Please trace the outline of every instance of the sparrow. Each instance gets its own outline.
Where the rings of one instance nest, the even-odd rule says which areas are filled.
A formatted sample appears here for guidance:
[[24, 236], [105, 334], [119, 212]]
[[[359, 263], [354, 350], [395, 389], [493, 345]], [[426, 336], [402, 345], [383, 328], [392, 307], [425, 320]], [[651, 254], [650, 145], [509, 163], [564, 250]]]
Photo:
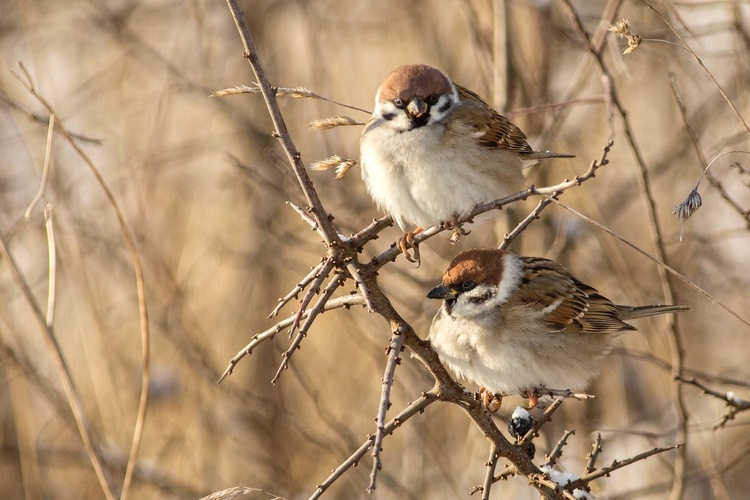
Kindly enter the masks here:
[[473, 249], [461, 253], [453, 260], [443, 277], [442, 283], [427, 294], [428, 298], [445, 300], [432, 322], [428, 338], [443, 363], [459, 376], [482, 386], [479, 392], [488, 407], [498, 408], [503, 395], [521, 395], [530, 399], [532, 406], [537, 406], [538, 389], [584, 389], [600, 371], [602, 360], [609, 351], [611, 339], [626, 331], [636, 330], [626, 320], [688, 310], [686, 305], [658, 305], [636, 306], [616, 305], [593, 288], [572, 276], [564, 266], [546, 258], [519, 256], [499, 249]]
[[[545, 158], [571, 157], [572, 155], [534, 151], [527, 142], [525, 134], [509, 120], [493, 109], [477, 94], [455, 83], [442, 70], [423, 64], [412, 64], [396, 68], [387, 76], [376, 93], [374, 113], [363, 130], [360, 141], [360, 160], [362, 176], [368, 191], [380, 210], [390, 213], [400, 228], [405, 231], [416, 224], [417, 229], [407, 233], [398, 246], [409, 260], [413, 261], [406, 250], [414, 235], [423, 229], [440, 223], [447, 229], [457, 229], [459, 220], [468, 216], [477, 204], [488, 202], [517, 192], [525, 188], [523, 168]], [[455, 237], [466, 233], [454, 232]]]

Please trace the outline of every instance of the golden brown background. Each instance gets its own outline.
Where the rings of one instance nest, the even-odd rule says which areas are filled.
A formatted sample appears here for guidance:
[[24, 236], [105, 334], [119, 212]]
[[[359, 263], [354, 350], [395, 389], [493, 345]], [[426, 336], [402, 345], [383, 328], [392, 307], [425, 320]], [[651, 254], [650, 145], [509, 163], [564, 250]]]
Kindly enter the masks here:
[[[275, 324], [266, 315], [325, 253], [318, 237], [284, 202], [304, 203], [259, 94], [209, 98], [211, 91], [253, 82], [227, 4], [214, 1], [0, 1], [0, 227], [39, 304], [47, 304], [48, 251], [41, 203], [26, 222], [22, 215], [39, 188], [46, 142], [48, 113], [17, 79], [20, 60], [68, 130], [101, 142], [79, 141], [115, 194], [143, 262], [152, 337], [152, 394], [131, 498], [195, 498], [239, 484], [290, 499], [304, 498], [373, 431], [389, 334], [387, 323], [362, 309], [328, 312], [319, 319], [275, 387], [269, 383], [289, 342], [284, 332], [243, 360], [221, 385], [215, 384], [230, 358], [257, 333]], [[275, 86], [303, 86], [332, 99], [368, 109], [383, 77], [397, 65], [419, 61], [436, 65], [503, 111], [600, 96], [607, 90], [562, 1], [244, 1], [243, 8], [268, 77]], [[700, 187], [705, 207], [681, 225], [670, 211], [688, 195], [702, 169], [669, 83], [671, 72], [685, 103], [690, 124], [708, 161], [725, 151], [750, 149], [749, 135], [708, 76], [659, 17], [638, 1], [574, 1], [572, 5], [589, 32], [602, 29], [604, 12], [616, 5], [635, 31], [648, 40], [632, 54], [622, 55], [626, 42], [609, 33], [603, 55], [651, 178], [656, 210], [671, 266], [747, 319], [750, 313], [750, 223], [705, 179]], [[121, 482], [133, 432], [143, 363], [133, 267], [111, 207], [86, 165], [60, 135], [54, 136], [46, 200], [51, 206], [57, 249], [55, 330], [92, 422], [101, 454], [117, 482]], [[40, 331], [2, 260], [0, 267], [0, 498], [102, 498]], [[639, 321], [639, 331], [620, 338], [587, 402], [567, 401], [537, 441], [539, 462], [566, 429], [575, 429], [559, 467], [581, 473], [596, 430], [605, 437], [601, 465], [675, 442], [676, 416], [671, 398], [670, 347], [663, 317]], [[385, 440], [378, 489], [369, 498], [462, 498], [483, 480], [488, 443], [458, 408], [436, 403]], [[511, 248], [514, 252], [555, 258], [616, 302], [638, 304], [664, 300], [654, 262], [564, 210], [551, 206]], [[750, 2], [692, 0], [653, 2], [696, 52], [744, 117], [750, 117]], [[723, 430], [712, 430], [724, 411], [722, 403], [688, 386], [684, 390], [689, 432], [685, 499], [740, 498], [750, 487], [748, 418], [741, 414]], [[747, 397], [750, 328], [675, 278], [676, 301], [693, 307], [678, 320], [687, 372], [718, 389]], [[380, 283], [401, 314], [424, 336], [438, 304], [424, 298], [459, 249], [495, 245], [536, 204], [532, 199], [477, 226], [455, 247], [440, 235], [422, 245], [423, 263], [418, 269], [401, 259], [381, 271]], [[610, 165], [560, 199], [654, 255], [654, 244], [648, 227], [647, 202], [637, 184], [635, 157], [617, 117]], [[549, 161], [529, 172], [530, 184], [551, 184], [584, 172], [609, 139], [608, 107], [603, 100], [513, 116], [536, 148], [575, 153], [576, 159]], [[342, 113], [364, 122], [368, 116], [323, 101], [282, 97], [279, 102], [295, 143], [307, 163], [334, 154], [357, 159], [360, 126], [312, 132], [305, 125], [313, 119]], [[316, 188], [342, 233], [355, 232], [377, 216], [355, 168], [340, 181], [330, 172], [311, 172]], [[635, 464], [597, 482], [594, 493], [606, 498], [667, 498], [672, 484], [674, 455], [666, 454]], [[397, 372], [390, 417], [433, 385], [427, 370], [407, 354]], [[710, 171], [740, 208], [750, 208], [749, 176], [729, 164], [750, 165], [747, 154], [721, 157]], [[368, 457], [331, 487], [329, 498], [364, 498], [371, 463]], [[539, 498], [522, 478], [495, 485], [493, 499]], [[390, 228], [365, 250], [365, 256], [378, 254], [400, 235]], [[509, 398], [500, 412], [500, 428], [520, 399]], [[247, 498], [272, 498], [262, 491]], [[280, 316], [294, 313], [294, 302]]]

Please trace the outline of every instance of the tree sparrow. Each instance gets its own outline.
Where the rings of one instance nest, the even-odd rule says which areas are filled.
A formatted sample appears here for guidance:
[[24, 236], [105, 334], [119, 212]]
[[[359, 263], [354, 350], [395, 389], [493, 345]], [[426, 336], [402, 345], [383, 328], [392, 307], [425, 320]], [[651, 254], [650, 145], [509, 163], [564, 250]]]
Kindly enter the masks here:
[[572, 155], [534, 151], [529, 145], [523, 132], [506, 118], [494, 110], [474, 92], [453, 83], [443, 71], [427, 65], [417, 64], [398, 67], [390, 73], [377, 91], [375, 111], [362, 132], [360, 143], [362, 175], [368, 191], [380, 209], [390, 214], [404, 232], [411, 225], [420, 226], [400, 241], [399, 246], [407, 257], [406, 244], [420, 230], [439, 223], [456, 228], [456, 222], [470, 213], [478, 204], [491, 201], [519, 191], [524, 187], [523, 168], [545, 158], [568, 157]]
[[440, 285], [432, 289], [426, 297], [445, 301], [434, 318], [428, 338], [444, 363], [458, 375], [482, 386], [481, 392], [488, 407], [493, 395], [499, 399], [504, 395], [520, 394], [529, 398], [536, 406], [535, 388], [566, 389], [584, 389], [598, 373], [603, 358], [610, 350], [609, 340], [626, 330], [636, 330], [624, 320], [686, 310], [690, 307], [667, 305], [632, 306], [616, 305], [593, 288], [577, 280], [562, 265], [547, 259], [535, 257], [523, 257], [498, 249], [474, 249], [459, 254], [449, 266]]

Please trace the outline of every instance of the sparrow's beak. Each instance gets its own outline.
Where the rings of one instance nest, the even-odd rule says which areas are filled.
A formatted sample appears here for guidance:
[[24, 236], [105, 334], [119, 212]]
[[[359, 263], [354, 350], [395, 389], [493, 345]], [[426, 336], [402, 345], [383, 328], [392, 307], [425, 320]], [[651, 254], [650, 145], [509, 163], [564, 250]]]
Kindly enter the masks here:
[[455, 300], [459, 295], [458, 291], [451, 287], [441, 284], [432, 289], [428, 294], [426, 298], [436, 299]]
[[418, 118], [424, 115], [429, 110], [429, 105], [419, 97], [416, 97], [410, 101], [406, 108], [408, 115], [413, 118]]

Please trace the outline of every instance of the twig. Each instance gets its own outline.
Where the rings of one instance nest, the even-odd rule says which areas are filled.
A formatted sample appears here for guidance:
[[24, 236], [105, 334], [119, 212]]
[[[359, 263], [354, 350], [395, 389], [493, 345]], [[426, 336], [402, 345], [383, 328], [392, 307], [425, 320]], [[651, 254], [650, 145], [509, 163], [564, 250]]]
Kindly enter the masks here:
[[324, 280], [327, 279], [335, 264], [333, 259], [328, 258], [323, 264], [320, 270], [317, 274], [302, 300], [299, 307], [294, 321], [290, 327], [288, 334], [290, 339], [291, 339], [295, 331], [298, 326], [303, 314], [307, 309], [307, 307], [314, 296], [320, 292], [320, 287]]
[[54, 131], [55, 115], [51, 113], [49, 120], [48, 132], [46, 146], [45, 157], [42, 175], [38, 192], [26, 210], [24, 214], [26, 221], [30, 221], [31, 214], [36, 206], [43, 197], [46, 189], [51, 160], [51, 152], [52, 140]]
[[577, 393], [568, 389], [552, 389], [544, 387], [535, 388], [531, 391], [534, 396], [546, 396], [566, 399], [570, 398], [580, 400], [593, 399], [596, 396], [585, 393]]
[[278, 304], [269, 315], [268, 318], [276, 317], [282, 308], [289, 302], [297, 297], [299, 293], [303, 291], [310, 283], [312, 281], [319, 276], [319, 272], [323, 266], [324, 262], [328, 262], [324, 260], [312, 268], [311, 272], [306, 276], [286, 295], [278, 300]]
[[592, 447], [592, 451], [586, 456], [587, 460], [585, 469], [584, 474], [589, 474], [596, 470], [596, 461], [599, 455], [602, 451], [602, 440], [601, 433], [597, 432], [595, 440]]
[[639, 0], [657, 15], [678, 38], [681, 42], [686, 50], [689, 52], [715, 85], [724, 99], [730, 107], [747, 132], [750, 134], [750, 127], [729, 98], [712, 73], [708, 69], [703, 62], [687, 43], [684, 38], [680, 35], [663, 15], [654, 7], [644, 0]]
[[291, 201], [287, 201], [287, 204], [293, 208], [301, 217], [303, 221], [307, 223], [312, 229], [317, 231], [325, 240], [325, 235], [322, 231], [316, 219], [313, 217], [306, 211]]
[[544, 424], [550, 420], [552, 416], [563, 403], [564, 399], [560, 398], [558, 399], [554, 399], [550, 405], [545, 410], [541, 418], [533, 423], [535, 424], [518, 443], [518, 447], [524, 447], [537, 436], [539, 431]]
[[563, 435], [558, 441], [555, 446], [547, 457], [547, 461], [545, 465], [554, 466], [561, 457], [563, 453], [563, 449], [566, 444], [570, 436], [575, 434], [576, 430], [565, 430]]
[[549, 112], [552, 111], [559, 111], [566, 108], [579, 105], [592, 104], [597, 104], [606, 101], [606, 95], [595, 95], [595, 96], [570, 99], [560, 102], [548, 104], [544, 104], [521, 108], [514, 109], [503, 113], [506, 117], [511, 119], [515, 117], [529, 114]]
[[401, 331], [396, 329], [393, 333], [389, 347], [387, 349], [388, 360], [382, 382], [381, 396], [380, 400], [378, 413], [376, 419], [376, 430], [372, 452], [373, 460], [373, 464], [370, 477], [370, 483], [367, 489], [368, 493], [374, 491], [376, 487], [376, 480], [378, 472], [382, 467], [380, 456], [382, 449], [382, 444], [385, 434], [386, 414], [391, 405], [390, 398], [390, 394], [393, 384], [396, 367], [400, 364], [401, 360], [400, 355], [403, 350], [403, 336]]
[[[32, 120], [49, 128], [51, 116], [47, 117], [40, 116], [33, 112], [25, 108], [20, 104], [11, 99], [11, 98], [0, 90], [0, 100], [6, 103], [9, 107], [18, 111], [28, 116]], [[84, 142], [95, 145], [101, 145], [102, 140], [98, 138], [94, 138], [70, 131], [69, 130], [69, 135], [73, 138], [78, 141]]]
[[293, 167], [296, 176], [308, 203], [312, 208], [312, 213], [319, 225], [328, 245], [341, 244], [337, 232], [322, 204], [305, 169], [301, 156], [292, 140], [280, 111], [274, 90], [271, 86], [265, 74], [241, 10], [236, 0], [226, 0], [241, 38], [245, 51], [243, 55], [249, 62], [256, 77], [257, 82], [266, 104], [275, 129], [274, 135], [278, 138]]
[[[510, 233], [506, 233], [501, 244], [497, 247], [502, 250], [507, 249], [518, 236], [533, 222], [539, 219], [539, 215], [552, 201], [545, 198], [540, 201], [535, 209], [530, 213], [520, 222], [517, 225]], [[554, 197], [558, 195], [553, 195]]]
[[720, 422], [714, 426], [714, 431], [723, 428], [730, 421], [734, 419], [737, 413], [750, 409], [750, 401], [736, 397], [732, 391], [723, 393], [712, 389], [705, 385], [694, 377], [675, 377], [675, 380], [685, 384], [691, 385], [700, 388], [704, 393], [712, 396], [725, 402], [729, 409]]
[[[337, 288], [343, 284], [345, 276], [343, 272], [334, 276], [324, 290], [316, 303], [310, 310], [305, 321], [300, 328], [290, 346], [282, 355], [282, 361], [270, 383], [275, 384], [282, 372], [286, 369], [293, 354], [299, 348], [302, 341], [307, 334], [307, 332], [318, 314], [324, 311], [324, 307]], [[293, 325], [300, 320], [296, 317]], [[299, 313], [297, 317], [302, 317]]]
[[[619, 347], [614, 347], [610, 354], [616, 354], [630, 357], [634, 359], [641, 360], [650, 363], [654, 366], [667, 371], [671, 369], [669, 362], [662, 359], [650, 352], [638, 351], [631, 349], [627, 349]], [[750, 381], [738, 378], [712, 374], [701, 370], [689, 368], [685, 368], [684, 372], [689, 375], [698, 377], [704, 380], [708, 380], [716, 383], [727, 384], [750, 389]]]
[[496, 443], [490, 443], [490, 452], [488, 460], [486, 464], [487, 468], [483, 485], [481, 488], [482, 494], [481, 500], [489, 500], [492, 486], [494, 483], [494, 474], [500, 457]]
[[592, 481], [601, 477], [607, 476], [617, 470], [657, 454], [684, 447], [684, 443], [671, 446], [655, 448], [620, 461], [614, 460], [610, 466], [604, 467], [588, 474], [582, 476], [566, 485], [565, 489], [570, 491], [586, 487]]
[[[316, 488], [315, 492], [311, 495], [310, 500], [317, 499], [342, 475], [350, 468], [357, 465], [359, 461], [373, 445], [374, 437], [371, 435], [352, 455], [341, 464]], [[400, 413], [385, 425], [385, 433], [390, 434], [402, 424], [410, 418], [415, 415], [423, 412], [426, 407], [438, 400], [437, 392], [434, 389], [423, 394], [421, 398], [413, 402], [409, 405]]]
[[[240, 360], [246, 356], [251, 354], [256, 347], [264, 341], [271, 339], [277, 334], [287, 328], [295, 321], [296, 315], [295, 314], [261, 333], [254, 335], [249, 343], [238, 352], [230, 361], [227, 367], [217, 382], [220, 383], [228, 376], [232, 373], [234, 368]], [[326, 311], [339, 308], [348, 308], [358, 305], [365, 305], [365, 299], [360, 295], [350, 295], [330, 300], [324, 305], [323, 310]], [[304, 311], [302, 318], [308, 317], [309, 311]]]
[[358, 265], [352, 261], [347, 264], [347, 269], [352, 277], [355, 281], [357, 287], [365, 300], [368, 312], [374, 312], [376, 311], [373, 297], [365, 283]]
[[732, 309], [703, 288], [699, 286], [670, 266], [652, 256], [647, 252], [617, 233], [596, 221], [557, 200], [553, 200], [556, 204], [576, 215], [586, 222], [611, 235], [618, 239], [625, 244], [637, 251], [680, 280], [709, 299], [713, 303], [714, 303], [726, 311], [748, 327], [750, 327], [750, 321], [745, 319]]

